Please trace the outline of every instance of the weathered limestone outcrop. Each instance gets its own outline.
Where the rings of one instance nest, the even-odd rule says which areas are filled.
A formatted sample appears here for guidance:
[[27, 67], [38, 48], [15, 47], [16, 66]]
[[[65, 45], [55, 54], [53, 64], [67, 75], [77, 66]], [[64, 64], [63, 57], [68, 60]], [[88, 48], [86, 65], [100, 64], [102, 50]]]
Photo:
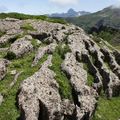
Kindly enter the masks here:
[[[112, 71], [108, 69], [104, 62], [104, 59], [105, 57], [101, 51], [101, 48], [94, 42], [90, 39], [86, 40], [84, 40], [86, 47], [86, 48], [95, 59], [94, 63], [95, 65], [98, 69], [100, 74], [101, 74], [102, 78], [103, 88], [108, 98], [111, 98], [113, 96], [118, 96], [119, 94], [119, 92], [115, 92], [115, 91], [119, 91], [120, 81], [118, 77], [118, 76], [115, 75]], [[114, 89], [116, 88], [117, 90]]]
[[119, 78], [120, 80], [120, 67], [116, 61], [113, 55], [112, 56], [112, 51], [110, 51], [107, 47], [103, 47], [102, 49], [101, 47], [101, 50], [103, 53], [105, 57], [105, 60], [109, 62], [108, 63], [110, 67], [114, 74], [115, 73]]
[[30, 39], [31, 41], [31, 37], [30, 36], [26, 36], [17, 40], [12, 44], [11, 43], [10, 50], [9, 51], [15, 54], [17, 58], [20, 57], [26, 53], [27, 53], [33, 50], [33, 44], [32, 46]]
[[5, 76], [7, 72], [7, 66], [9, 63], [9, 61], [5, 59], [0, 59], [0, 80], [2, 80]]
[[0, 39], [0, 45], [7, 44], [5, 43], [9, 42], [9, 40], [14, 38], [16, 36], [14, 35], [3, 35]]
[[96, 88], [96, 91], [100, 94], [101, 93], [102, 85], [102, 81], [101, 76], [98, 70], [95, 66], [90, 58], [91, 58], [91, 57], [88, 52], [87, 50], [85, 54], [85, 52], [83, 53], [82, 54], [82, 59], [84, 62], [84, 63], [88, 64], [89, 70], [90, 72], [94, 77], [93, 85], [92, 85], [95, 90]]
[[45, 61], [39, 71], [37, 72], [32, 76], [23, 81], [22, 85], [21, 83], [19, 98], [19, 106], [22, 113], [21, 116], [23, 120], [39, 120], [37, 119], [46, 120], [53, 120], [57, 119], [59, 120], [61, 119], [61, 115], [60, 113], [61, 109], [60, 106], [61, 100], [58, 89], [59, 89], [58, 85], [55, 79], [54, 78], [55, 75], [54, 72], [49, 69], [48, 66], [51, 66], [52, 63], [51, 62], [52, 56], [49, 56], [47, 61]]
[[12, 29], [19, 30], [20, 29], [20, 25], [22, 21], [20, 20], [14, 20], [10, 19], [6, 18], [8, 19], [4, 19], [2, 20], [1, 18], [0, 23], [0, 31], [8, 31]]
[[45, 55], [43, 54], [52, 54], [54, 52], [57, 45], [56, 43], [51, 43], [50, 45], [43, 47], [39, 47], [34, 59], [34, 60], [32, 64], [32, 66], [33, 66], [37, 65], [38, 61]]
[[63, 64], [62, 65], [62, 69], [66, 72], [69, 77], [70, 75], [70, 82], [72, 86], [74, 91], [74, 95], [76, 96], [75, 103], [78, 107], [76, 108], [77, 110], [77, 119], [80, 120], [84, 118], [84, 116], [85, 118], [87, 113], [88, 117], [89, 118], [90, 118], [92, 114], [95, 109], [96, 105], [96, 100], [95, 98], [97, 94], [95, 90], [86, 85], [87, 79], [87, 74], [85, 70], [83, 68], [82, 64], [78, 63], [75, 58], [75, 56], [71, 53], [67, 53]]

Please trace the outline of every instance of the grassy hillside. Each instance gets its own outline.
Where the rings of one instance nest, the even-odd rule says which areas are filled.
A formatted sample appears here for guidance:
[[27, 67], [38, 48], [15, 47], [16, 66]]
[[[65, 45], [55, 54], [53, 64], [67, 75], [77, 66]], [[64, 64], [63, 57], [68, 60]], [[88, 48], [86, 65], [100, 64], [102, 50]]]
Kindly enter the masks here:
[[67, 22], [65, 20], [61, 19], [54, 18], [50, 18], [44, 15], [30, 15], [19, 13], [1, 13], [0, 15], [0, 19], [4, 19], [8, 17], [10, 18], [14, 18], [22, 20], [29, 19], [33, 19], [44, 20], [50, 22], [57, 23], [66, 24]]
[[120, 49], [120, 30], [116, 30], [111, 28], [103, 27], [105, 28], [98, 31], [99, 32], [96, 32], [92, 31], [94, 32], [91, 31], [94, 36], [94, 37], [98, 39], [98, 38], [102, 38], [104, 40], [108, 42], [113, 46], [119, 49]]

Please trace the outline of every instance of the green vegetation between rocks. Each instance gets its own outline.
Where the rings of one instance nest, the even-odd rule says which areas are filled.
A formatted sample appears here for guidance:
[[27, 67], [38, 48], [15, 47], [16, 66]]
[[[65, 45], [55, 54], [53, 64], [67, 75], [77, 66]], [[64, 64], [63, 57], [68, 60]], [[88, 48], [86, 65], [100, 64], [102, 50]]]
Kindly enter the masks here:
[[7, 52], [1, 51], [0, 52], [0, 58], [4, 58], [6, 56]]
[[[21, 82], [25, 79], [29, 77], [35, 73], [37, 71], [38, 71], [42, 63], [46, 60], [48, 55], [44, 55], [44, 56], [39, 62], [37, 66], [33, 67], [31, 67], [32, 62], [35, 55], [35, 51], [31, 53], [27, 55], [26, 55], [22, 58], [16, 59], [11, 61], [11, 63], [8, 67], [8, 71], [6, 77], [1, 81], [0, 82], [0, 92], [4, 97], [4, 101], [0, 107], [0, 120], [15, 120], [19, 117], [19, 113], [20, 114], [18, 109], [16, 105], [17, 105], [16, 100], [17, 102], [17, 95], [19, 88]], [[10, 84], [13, 80], [14, 76], [10, 74], [10, 70], [11, 71], [13, 70], [22, 71], [22, 74], [19, 76], [17, 81], [14, 86], [10, 89]]]
[[59, 85], [59, 91], [62, 99], [63, 98], [64, 98], [72, 100], [72, 89], [70, 85], [69, 81], [66, 75], [61, 69], [61, 65], [63, 62], [63, 56], [62, 58], [63, 54], [65, 54], [67, 51], [66, 50], [61, 48], [61, 45], [59, 45], [56, 49], [54, 53], [53, 54], [52, 64], [54, 64], [49, 68], [52, 70], [56, 73], [55, 79], [56, 79]]
[[21, 28], [22, 29], [26, 31], [26, 30], [35, 31], [35, 30], [31, 24], [30, 23], [26, 23], [22, 25]]
[[87, 63], [83, 63], [83, 67], [85, 71], [86, 69], [87, 73], [87, 84], [88, 86], [92, 86], [93, 82], [94, 82], [94, 78], [92, 74], [91, 74]]
[[120, 118], [120, 97], [115, 97], [110, 100], [108, 100], [104, 97], [100, 97], [99, 99], [98, 106], [96, 110], [95, 114], [92, 120], [119, 120]]
[[42, 43], [38, 43], [39, 40], [35, 39], [33, 39], [31, 40], [31, 44], [32, 44], [34, 49], [38, 49], [40, 46], [44, 46], [46, 45]]

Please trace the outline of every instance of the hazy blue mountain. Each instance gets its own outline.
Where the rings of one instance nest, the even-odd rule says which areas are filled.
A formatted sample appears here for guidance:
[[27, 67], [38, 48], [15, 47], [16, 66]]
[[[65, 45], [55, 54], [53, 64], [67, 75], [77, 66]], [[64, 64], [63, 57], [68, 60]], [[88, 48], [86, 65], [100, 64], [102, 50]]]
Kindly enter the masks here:
[[78, 11], [78, 12], [71, 8], [66, 12], [68, 13], [54, 13], [48, 16], [53, 17], [59, 17], [63, 18], [72, 17], [76, 17], [84, 15], [90, 14], [90, 12], [82, 11]]

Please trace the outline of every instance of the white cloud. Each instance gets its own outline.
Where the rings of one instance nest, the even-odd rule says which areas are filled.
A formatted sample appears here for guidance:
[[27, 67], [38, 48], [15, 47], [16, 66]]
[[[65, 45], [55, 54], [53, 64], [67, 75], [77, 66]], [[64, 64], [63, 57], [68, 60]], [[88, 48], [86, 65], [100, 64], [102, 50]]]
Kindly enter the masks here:
[[80, 1], [78, 0], [49, 0], [49, 1], [58, 5], [73, 5], [74, 3], [74, 5], [78, 3]]
[[120, 8], [120, 0], [116, 0], [119, 1], [111, 7], [114, 9], [115, 8]]

